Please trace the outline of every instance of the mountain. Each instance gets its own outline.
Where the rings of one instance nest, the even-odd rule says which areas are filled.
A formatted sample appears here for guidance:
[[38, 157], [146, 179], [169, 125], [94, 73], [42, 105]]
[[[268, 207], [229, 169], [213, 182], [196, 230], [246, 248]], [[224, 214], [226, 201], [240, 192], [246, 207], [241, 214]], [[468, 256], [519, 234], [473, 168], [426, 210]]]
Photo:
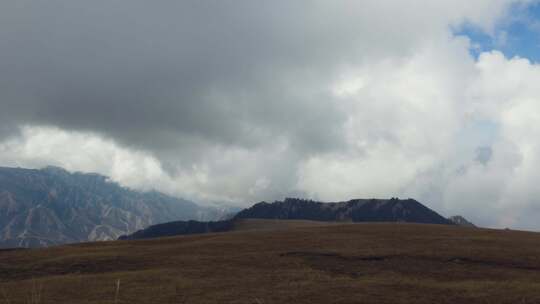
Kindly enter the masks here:
[[151, 225], [170, 221], [194, 219], [207, 220], [222, 216], [219, 210], [200, 207], [193, 202], [172, 197], [155, 191], [149, 192], [139, 192], [122, 187], [104, 176], [96, 174], [72, 173], [57, 167], [49, 167], [40, 170], [0, 167], [0, 248], [13, 247], [37, 247], [79, 242], [117, 239], [120, 235], [132, 233]]
[[396, 198], [386, 199], [357, 199], [344, 202], [328, 203], [292, 198], [288, 198], [283, 201], [277, 201], [273, 203], [261, 202], [239, 212], [230, 220], [214, 222], [179, 221], [152, 226], [130, 235], [123, 236], [119, 239], [140, 239], [167, 236], [213, 232], [222, 232], [234, 230], [238, 221], [249, 219], [299, 220], [305, 220], [327, 222], [403, 222], [453, 225], [454, 223], [413, 199], [401, 200]]
[[298, 219], [320, 221], [339, 221], [362, 222], [405, 222], [439, 224], [451, 224], [450, 221], [413, 199], [401, 200], [396, 198], [386, 199], [356, 199], [345, 202], [329, 203], [325, 203], [309, 200], [288, 198], [283, 201], [279, 201], [272, 203], [261, 202], [236, 214], [236, 218], [286, 219]]
[[478, 227], [463, 217], [459, 215], [455, 215], [457, 216], [452, 216], [448, 218], [448, 219], [456, 225], [465, 227], [469, 227], [473, 228]]

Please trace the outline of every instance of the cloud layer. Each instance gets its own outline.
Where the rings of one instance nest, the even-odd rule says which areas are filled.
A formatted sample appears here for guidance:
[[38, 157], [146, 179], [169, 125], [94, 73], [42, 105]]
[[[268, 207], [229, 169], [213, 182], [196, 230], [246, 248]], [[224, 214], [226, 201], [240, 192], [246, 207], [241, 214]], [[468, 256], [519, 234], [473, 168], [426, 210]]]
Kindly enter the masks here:
[[482, 53], [477, 59], [471, 55], [472, 44], [467, 37], [452, 34], [464, 23], [490, 34], [516, 5], [527, 5], [527, 1], [496, 0], [414, 1], [181, 1], [52, 1], [42, 2], [19, 0], [0, 3], [0, 164], [37, 167], [49, 164], [61, 165], [71, 170], [99, 171], [132, 188], [153, 188], [200, 201], [233, 202], [244, 204], [296, 195], [328, 200], [368, 197], [411, 196], [446, 214], [462, 213], [479, 224], [540, 229], [536, 220], [540, 214], [539, 192], [535, 186], [540, 148], [540, 108], [540, 67], [524, 59], [508, 58], [496, 51]]

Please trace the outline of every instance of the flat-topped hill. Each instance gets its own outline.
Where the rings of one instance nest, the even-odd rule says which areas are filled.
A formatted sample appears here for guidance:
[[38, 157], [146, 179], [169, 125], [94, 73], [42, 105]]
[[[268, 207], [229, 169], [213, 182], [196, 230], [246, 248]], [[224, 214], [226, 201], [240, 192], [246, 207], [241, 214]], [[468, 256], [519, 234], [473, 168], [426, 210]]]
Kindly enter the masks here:
[[292, 219], [296, 219], [320, 221], [340, 221], [363, 222], [406, 222], [436, 224], [453, 224], [452, 222], [414, 199], [408, 199], [402, 200], [397, 198], [385, 199], [357, 199], [341, 202], [321, 202], [310, 200], [292, 198], [288, 198], [283, 201], [277, 201], [272, 203], [262, 202], [241, 211], [236, 216], [236, 218]]
[[121, 236], [121, 239], [142, 239], [180, 235], [234, 231], [238, 225], [237, 221], [248, 219], [258, 219], [273, 220], [293, 220], [342, 223], [353, 222], [401, 222], [455, 225], [452, 221], [445, 218], [414, 199], [401, 200], [396, 198], [386, 199], [356, 199], [343, 202], [319, 202], [311, 200], [288, 198], [283, 201], [277, 201], [272, 203], [262, 202], [256, 204], [237, 213], [232, 219], [213, 222], [187, 221], [178, 221], [156, 225], [138, 231], [130, 235]]

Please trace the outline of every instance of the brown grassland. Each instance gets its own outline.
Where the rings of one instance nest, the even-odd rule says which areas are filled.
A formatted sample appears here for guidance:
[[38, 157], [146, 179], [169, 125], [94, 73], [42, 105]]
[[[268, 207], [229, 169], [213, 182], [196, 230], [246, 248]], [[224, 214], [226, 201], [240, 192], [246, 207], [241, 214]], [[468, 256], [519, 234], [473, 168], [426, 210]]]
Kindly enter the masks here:
[[262, 221], [248, 220], [239, 225], [236, 232], [186, 236], [138, 241], [120, 241], [71, 245], [45, 249], [0, 251], [0, 303], [12, 304], [19, 303], [251, 303], [258, 304], [297, 303], [540, 303], [540, 234], [527, 232], [464, 228], [450, 226], [407, 224], [327, 224], [299, 221]]

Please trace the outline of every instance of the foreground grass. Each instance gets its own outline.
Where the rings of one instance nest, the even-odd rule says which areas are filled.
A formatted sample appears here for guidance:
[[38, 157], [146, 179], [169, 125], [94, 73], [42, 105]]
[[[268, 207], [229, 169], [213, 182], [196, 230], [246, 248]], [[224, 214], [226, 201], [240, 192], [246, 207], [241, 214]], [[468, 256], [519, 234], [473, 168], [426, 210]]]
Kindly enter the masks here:
[[257, 230], [151, 240], [84, 244], [45, 249], [0, 252], [0, 303], [30, 303], [31, 294], [39, 288], [39, 303], [285, 303], [540, 303], [540, 234], [521, 232], [462, 228], [446, 226], [403, 224], [358, 224], [319, 226], [290, 225], [286, 229], [257, 231]]

